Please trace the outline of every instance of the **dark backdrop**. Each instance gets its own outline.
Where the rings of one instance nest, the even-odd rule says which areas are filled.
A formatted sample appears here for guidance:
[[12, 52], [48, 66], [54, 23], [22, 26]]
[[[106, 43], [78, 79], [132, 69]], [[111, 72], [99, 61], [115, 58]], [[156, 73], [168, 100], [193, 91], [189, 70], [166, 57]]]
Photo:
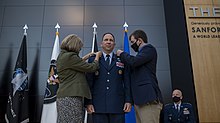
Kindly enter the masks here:
[[167, 35], [168, 45], [170, 64], [171, 77], [172, 83], [172, 87], [173, 89], [178, 88], [182, 90], [183, 94], [183, 101], [191, 103], [193, 106], [196, 114], [197, 122], [199, 122], [198, 117], [198, 113], [197, 108], [195, 91], [193, 77], [193, 73], [192, 69], [190, 52], [188, 39], [184, 9], [184, 5], [182, 0], [164, 0], [164, 4], [166, 23]]

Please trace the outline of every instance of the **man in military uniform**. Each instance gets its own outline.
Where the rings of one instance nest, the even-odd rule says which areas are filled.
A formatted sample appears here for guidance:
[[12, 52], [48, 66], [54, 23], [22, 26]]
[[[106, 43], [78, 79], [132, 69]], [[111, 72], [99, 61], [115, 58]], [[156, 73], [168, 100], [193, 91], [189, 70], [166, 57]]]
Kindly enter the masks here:
[[183, 103], [182, 100], [183, 98], [182, 93], [179, 89], [175, 89], [172, 94], [173, 103], [167, 104], [164, 106], [164, 123], [194, 123], [196, 122], [195, 119], [192, 105], [189, 103]]
[[[115, 46], [115, 39], [112, 33], [105, 33], [102, 38], [102, 42], [101, 45], [103, 54], [102, 55], [99, 61], [100, 66], [99, 70], [93, 73], [87, 73], [87, 80], [89, 84], [91, 90], [92, 96], [92, 100], [86, 101], [87, 109], [88, 113], [92, 113], [92, 115], [93, 123], [124, 123], [125, 121], [125, 112], [130, 112], [131, 108], [131, 98], [129, 72], [127, 68], [113, 52], [113, 50]], [[88, 62], [90, 62], [94, 60], [94, 59], [95, 58], [91, 57]]]

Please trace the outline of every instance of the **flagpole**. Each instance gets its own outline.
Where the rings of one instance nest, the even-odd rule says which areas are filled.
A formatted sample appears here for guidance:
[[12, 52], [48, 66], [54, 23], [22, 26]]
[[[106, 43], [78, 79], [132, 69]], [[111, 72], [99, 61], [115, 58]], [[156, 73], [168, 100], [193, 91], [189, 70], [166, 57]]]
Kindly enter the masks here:
[[28, 27], [26, 23], [24, 27], [23, 26], [24, 31], [24, 35], [27, 35], [27, 31]]
[[92, 52], [94, 52], [95, 39], [95, 35], [97, 34], [96, 30], [97, 26], [95, 22], [93, 26], [92, 25], [93, 29], [93, 37], [92, 48]]

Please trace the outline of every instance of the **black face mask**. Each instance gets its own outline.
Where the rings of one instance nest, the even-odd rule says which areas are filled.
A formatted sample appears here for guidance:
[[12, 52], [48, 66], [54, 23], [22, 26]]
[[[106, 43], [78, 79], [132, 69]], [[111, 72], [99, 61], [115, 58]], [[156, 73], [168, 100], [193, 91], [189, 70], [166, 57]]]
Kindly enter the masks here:
[[174, 96], [173, 98], [173, 102], [179, 102], [180, 101], [180, 97]]
[[137, 40], [135, 43], [131, 45], [132, 49], [136, 52], [138, 52], [139, 46], [137, 44]]

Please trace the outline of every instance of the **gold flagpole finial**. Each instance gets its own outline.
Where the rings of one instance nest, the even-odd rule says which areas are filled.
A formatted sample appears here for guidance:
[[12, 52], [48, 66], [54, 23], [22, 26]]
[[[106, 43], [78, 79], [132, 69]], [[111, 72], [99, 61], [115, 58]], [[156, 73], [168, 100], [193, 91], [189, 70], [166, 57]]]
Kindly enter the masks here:
[[59, 35], [59, 29], [60, 27], [58, 23], [57, 23], [55, 27], [56, 29], [56, 35]]
[[127, 27], [128, 29], [128, 24], [125, 22], [123, 26], [125, 31], [127, 32], [128, 31]]

